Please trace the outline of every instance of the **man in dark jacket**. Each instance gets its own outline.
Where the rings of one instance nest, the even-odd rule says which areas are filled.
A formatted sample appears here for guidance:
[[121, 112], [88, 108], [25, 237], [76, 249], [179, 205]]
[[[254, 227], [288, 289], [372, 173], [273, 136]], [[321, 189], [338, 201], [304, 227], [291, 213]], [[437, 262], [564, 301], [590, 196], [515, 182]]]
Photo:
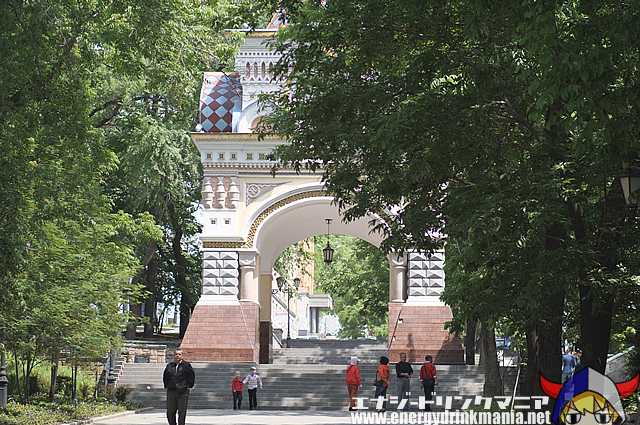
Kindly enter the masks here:
[[167, 418], [170, 425], [176, 425], [176, 412], [178, 412], [178, 425], [185, 425], [187, 407], [190, 390], [194, 385], [195, 379], [195, 373], [190, 363], [183, 360], [183, 351], [179, 349], [174, 352], [174, 361], [167, 364], [163, 374], [164, 387], [167, 391]]
[[397, 378], [398, 406], [398, 410], [409, 411], [410, 378], [413, 378], [413, 370], [410, 364], [406, 360], [407, 356], [404, 352], [400, 354], [400, 361], [396, 365]]

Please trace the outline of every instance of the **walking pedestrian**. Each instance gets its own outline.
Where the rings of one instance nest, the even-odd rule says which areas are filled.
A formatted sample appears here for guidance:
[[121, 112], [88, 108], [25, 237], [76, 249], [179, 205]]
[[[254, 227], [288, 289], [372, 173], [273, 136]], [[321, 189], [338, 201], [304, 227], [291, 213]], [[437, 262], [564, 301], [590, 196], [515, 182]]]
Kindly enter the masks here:
[[398, 411], [409, 411], [410, 378], [414, 377], [412, 367], [406, 360], [406, 353], [400, 353], [400, 362], [396, 363], [398, 402]]
[[250, 374], [244, 379], [243, 384], [247, 384], [248, 391], [249, 397], [250, 410], [257, 409], [257, 392], [258, 386], [263, 390], [263, 385], [260, 377], [257, 375], [255, 366], [252, 366]]
[[233, 410], [241, 409], [241, 405], [243, 397], [243, 382], [240, 378], [240, 371], [235, 371], [235, 377], [232, 381], [233, 406]]
[[388, 366], [389, 360], [386, 356], [381, 356], [379, 361], [379, 365], [375, 382], [376, 386], [375, 395], [376, 401], [379, 397], [383, 397], [384, 400], [382, 404], [382, 408], [377, 410], [379, 412], [384, 412], [386, 409], [386, 395], [387, 391], [390, 381], [390, 371]]
[[[434, 388], [438, 383], [436, 375], [436, 369], [433, 363], [433, 356], [429, 355], [425, 355], [425, 362], [421, 368], [420, 373], [421, 389], [424, 389], [425, 401], [431, 401]], [[431, 403], [425, 403], [425, 411], [431, 411]]]
[[188, 400], [190, 392], [190, 388], [193, 388], [195, 381], [195, 373], [191, 364], [183, 360], [183, 351], [179, 349], [174, 352], [174, 361], [167, 364], [163, 374], [163, 379], [164, 387], [167, 391], [167, 417], [169, 425], [176, 425], [176, 411], [178, 415], [178, 425], [185, 425]]
[[353, 411], [355, 406], [358, 389], [362, 387], [358, 365], [358, 362], [361, 360], [356, 356], [352, 356], [350, 360], [350, 364], [347, 369], [346, 378], [346, 382], [349, 395], [350, 399], [349, 411]]
[[566, 354], [562, 358], [562, 384], [566, 383], [573, 375], [576, 364], [576, 358], [572, 355], [572, 351], [570, 348], [566, 350]]

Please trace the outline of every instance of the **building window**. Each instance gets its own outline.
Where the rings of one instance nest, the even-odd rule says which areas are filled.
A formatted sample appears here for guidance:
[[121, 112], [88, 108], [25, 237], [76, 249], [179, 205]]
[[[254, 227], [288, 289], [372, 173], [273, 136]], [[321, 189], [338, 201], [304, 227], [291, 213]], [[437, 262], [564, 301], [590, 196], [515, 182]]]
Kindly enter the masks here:
[[207, 153], [206, 156], [207, 159], [212, 159], [212, 157], [211, 153]]
[[224, 153], [220, 153], [219, 155], [219, 159], [224, 159]]

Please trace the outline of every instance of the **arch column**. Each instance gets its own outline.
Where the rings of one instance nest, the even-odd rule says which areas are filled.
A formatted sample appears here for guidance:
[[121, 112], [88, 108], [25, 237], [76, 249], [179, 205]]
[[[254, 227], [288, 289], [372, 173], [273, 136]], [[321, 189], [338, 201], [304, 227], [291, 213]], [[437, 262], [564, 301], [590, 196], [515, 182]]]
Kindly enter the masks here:
[[406, 352], [408, 362], [421, 363], [427, 353], [433, 355], [437, 363], [464, 363], [464, 355], [459, 338], [453, 336], [444, 328], [444, 324], [452, 318], [451, 309], [439, 299], [444, 287], [444, 250], [437, 250], [433, 254], [417, 251], [409, 252], [404, 256], [392, 254], [390, 258], [390, 292], [389, 315], [389, 361], [398, 361], [400, 352]]
[[255, 270], [259, 270], [259, 262], [260, 258], [256, 251], [239, 251], [239, 258], [240, 280], [240, 301], [244, 301], [253, 302], [260, 305], [259, 294], [259, 285], [258, 276]]
[[[236, 249], [208, 249], [203, 252], [203, 295], [195, 306], [190, 322], [181, 345], [187, 359], [197, 361], [238, 361], [257, 362], [259, 350], [259, 309], [257, 283], [255, 271], [260, 259], [256, 251], [243, 251]], [[239, 301], [239, 294], [246, 297]], [[239, 287], [243, 294], [239, 293]]]
[[271, 315], [271, 299], [272, 297], [271, 290], [273, 278], [272, 274], [267, 274], [261, 273], [259, 276], [259, 298], [261, 307], [260, 310], [260, 321], [259, 325], [260, 329], [260, 343], [259, 362], [262, 364], [266, 364], [270, 363], [272, 356], [271, 344], [272, 340]]
[[388, 255], [389, 261], [390, 279], [389, 277], [390, 287], [389, 294], [390, 302], [404, 302], [406, 298], [406, 289], [407, 261], [405, 256], [396, 253], [392, 253]]

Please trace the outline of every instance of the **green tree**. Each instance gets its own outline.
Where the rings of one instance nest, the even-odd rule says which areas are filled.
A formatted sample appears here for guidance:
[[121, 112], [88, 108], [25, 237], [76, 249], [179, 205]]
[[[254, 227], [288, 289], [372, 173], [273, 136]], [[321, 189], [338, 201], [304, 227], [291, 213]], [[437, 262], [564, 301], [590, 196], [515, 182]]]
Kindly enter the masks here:
[[[199, 228], [193, 213], [198, 207], [202, 177], [200, 159], [189, 138], [184, 133], [195, 128], [203, 70], [228, 70], [232, 68], [234, 48], [240, 41], [239, 34], [231, 34], [227, 39], [222, 36], [223, 29], [264, 20], [261, 9], [246, 1], [219, 0], [211, 3], [184, 1], [169, 4], [155, 18], [162, 20], [163, 30], [153, 42], [163, 47], [158, 55], [143, 51], [134, 51], [128, 61], [136, 64], [137, 72], [119, 72], [108, 66], [102, 66], [98, 73], [96, 106], [92, 113], [94, 124], [104, 132], [106, 142], [119, 159], [119, 168], [108, 176], [105, 189], [114, 203], [114, 207], [133, 214], [149, 212], [164, 231], [164, 237], [138, 246], [137, 252], [144, 266], [134, 278], [134, 283], [144, 280], [147, 293], [141, 300], [145, 304], [144, 337], [149, 338], [153, 334], [157, 303], [156, 294], [169, 277], [179, 296], [173, 300], [180, 306], [180, 334], [185, 334], [191, 312], [200, 295], [200, 256], [196, 238]], [[127, 330], [127, 338], [134, 338], [136, 321]], [[158, 270], [168, 271], [161, 286]], [[113, 45], [114, 53], [119, 53], [118, 47]]]
[[326, 236], [316, 236], [316, 243], [315, 280], [318, 285], [318, 291], [331, 294], [335, 303], [334, 309], [340, 320], [341, 327], [340, 336], [344, 338], [356, 338], [364, 336], [366, 331], [372, 332], [377, 338], [386, 339], [388, 335], [389, 266], [388, 258], [376, 247], [360, 239], [342, 235], [331, 235], [330, 241], [336, 250], [333, 263], [329, 265], [324, 264], [323, 260], [322, 249], [326, 244]]
[[[17, 359], [21, 358], [25, 379], [39, 359], [52, 360], [54, 371], [62, 349], [90, 359], [113, 344], [126, 316], [118, 313], [118, 303], [141, 297], [137, 284], [143, 275], [153, 277], [148, 265], [163, 259], [180, 289], [185, 316], [197, 298], [199, 258], [191, 237], [198, 229], [191, 214], [199, 191], [199, 161], [184, 131], [194, 127], [201, 69], [224, 69], [238, 39], [224, 39], [221, 28], [256, 22], [261, 10], [246, 1], [197, 2], [189, 0], [150, 2], [135, 0], [109, 1], [98, 0], [25, 2], [10, 0], [0, 3], [0, 148], [0, 287], [0, 330]], [[155, 278], [148, 278], [147, 287], [153, 287]]]
[[[385, 249], [433, 249], [435, 232], [449, 235], [446, 300], [457, 308], [459, 321], [507, 320], [527, 335], [529, 366], [559, 381], [562, 320], [566, 294], [579, 294], [583, 363], [604, 371], [613, 310], [632, 281], [628, 269], [637, 253], [637, 225], [627, 226], [615, 174], [637, 155], [637, 118], [638, 2], [435, 2], [370, 0], [358, 3], [339, 1], [276, 2], [287, 9], [292, 25], [281, 32], [278, 47], [284, 54], [280, 71], [289, 72], [291, 84], [282, 94], [269, 97], [277, 106], [269, 124], [288, 141], [275, 154], [282, 163], [321, 171], [328, 190], [335, 195], [348, 220], [376, 211], [390, 211], [388, 227], [379, 226], [386, 236]], [[540, 391], [535, 374], [527, 374], [526, 390], [530, 395]]]

